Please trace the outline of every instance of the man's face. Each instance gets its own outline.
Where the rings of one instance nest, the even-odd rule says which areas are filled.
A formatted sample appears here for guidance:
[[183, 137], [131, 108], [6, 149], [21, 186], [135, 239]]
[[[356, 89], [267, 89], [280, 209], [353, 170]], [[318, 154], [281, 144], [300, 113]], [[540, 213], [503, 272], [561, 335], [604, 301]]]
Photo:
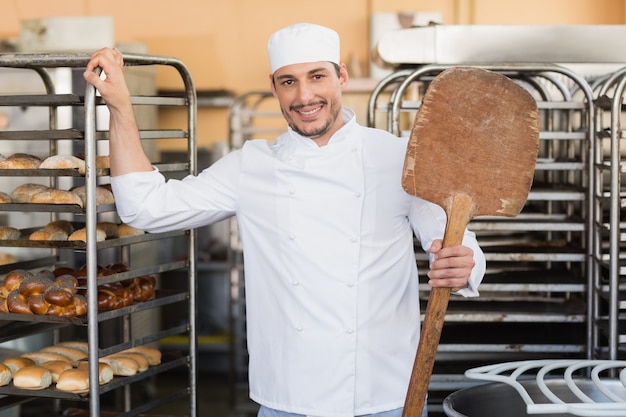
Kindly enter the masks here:
[[303, 136], [312, 138], [321, 146], [325, 145], [333, 134], [344, 124], [341, 115], [341, 93], [347, 82], [348, 76], [344, 65], [342, 65], [338, 76], [334, 65], [329, 62], [314, 62], [310, 63], [294, 64], [280, 68], [273, 73], [272, 91], [279, 101], [282, 112], [287, 122], [292, 129]]

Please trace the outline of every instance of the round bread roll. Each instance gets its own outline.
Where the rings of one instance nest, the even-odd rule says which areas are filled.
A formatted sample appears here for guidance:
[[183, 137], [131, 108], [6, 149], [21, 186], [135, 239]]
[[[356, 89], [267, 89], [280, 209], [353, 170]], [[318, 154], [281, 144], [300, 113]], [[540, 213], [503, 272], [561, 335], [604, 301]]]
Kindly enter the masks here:
[[49, 190], [42, 191], [31, 196], [28, 202], [38, 204], [60, 204], [77, 205], [80, 207], [84, 207], [83, 202], [80, 197], [71, 191], [55, 189], [47, 189]]
[[48, 369], [49, 372], [50, 370], [52, 383], [58, 382], [59, 375], [65, 371], [65, 370], [72, 369], [72, 365], [64, 361], [54, 360], [41, 363], [39, 366]]
[[13, 357], [8, 357], [1, 362], [10, 369], [12, 374], [14, 374], [20, 369], [28, 366], [32, 366], [36, 365], [34, 361], [28, 358], [19, 356]]
[[56, 385], [57, 390], [76, 393], [85, 393], [89, 391], [89, 375], [88, 370], [72, 368], [62, 372], [59, 376]]
[[[115, 203], [113, 193], [106, 188], [102, 186], [96, 186], [95, 190], [96, 204], [99, 205], [106, 205]], [[82, 185], [71, 189], [71, 191], [78, 195], [82, 200], [84, 205], [86, 205], [86, 198], [87, 200], [86, 191], [86, 186]]]
[[136, 360], [130, 357], [126, 356], [116, 356], [115, 354], [100, 358], [100, 362], [106, 363], [110, 366], [112, 370], [114, 375], [119, 376], [131, 376], [135, 375], [138, 371], [139, 366]]
[[13, 201], [12, 197], [8, 193], [0, 191], [0, 204], [9, 204], [13, 202]]
[[49, 387], [52, 382], [52, 377], [49, 370], [40, 366], [35, 365], [22, 368], [17, 371], [16, 372], [13, 377], [13, 385], [18, 388], [27, 389], [43, 389]]
[[37, 169], [42, 162], [41, 158], [34, 155], [23, 153], [16, 153], [11, 155], [5, 159], [0, 161], [0, 169]]
[[18, 289], [10, 292], [7, 297], [6, 300], [8, 312], [12, 313], [21, 314], [34, 314], [30, 309], [26, 296], [22, 295]]
[[[86, 228], [81, 228], [74, 231], [68, 238], [68, 240], [73, 241], [80, 241], [87, 242], [87, 233]], [[106, 232], [100, 228], [96, 227], [96, 242], [104, 241], [106, 238]]]
[[27, 183], [19, 186], [12, 190], [11, 195], [13, 202], [18, 203], [28, 203], [31, 197], [36, 194], [50, 189], [49, 187], [41, 184], [31, 183]]
[[[114, 377], [113, 370], [109, 364], [103, 362], [99, 362], [98, 370], [99, 370], [99, 385], [105, 384], [111, 381]], [[89, 362], [85, 361], [81, 361], [76, 368], [79, 369], [89, 371]]]
[[105, 233], [107, 239], [112, 238], [118, 238], [119, 236], [118, 230], [118, 226], [116, 223], [112, 222], [98, 222], [96, 226], [98, 229], [102, 229]]
[[85, 175], [85, 161], [79, 158], [72, 155], [53, 155], [43, 160], [39, 166], [40, 169], [76, 169], [80, 174]]
[[117, 353], [109, 356], [116, 358], [123, 358], [130, 358], [134, 360], [138, 364], [137, 371], [142, 372], [149, 368], [149, 364], [148, 360], [145, 355], [138, 352], [133, 352], [121, 351]]
[[159, 365], [161, 363], [162, 355], [159, 349], [146, 346], [135, 346], [137, 347], [130, 348], [126, 350], [122, 351], [122, 353], [130, 352], [134, 352], [139, 353], [145, 356], [148, 361], [148, 364], [151, 366]]
[[36, 365], [40, 365], [44, 362], [56, 360], [60, 361], [64, 361], [69, 364], [73, 366], [71, 359], [61, 354], [56, 353], [52, 352], [43, 352], [39, 351], [37, 352], [28, 352], [21, 355], [23, 357], [30, 359], [34, 361]]
[[56, 346], [73, 348], [74, 349], [80, 350], [87, 355], [88, 351], [88, 343], [83, 341], [64, 341], [56, 344]]
[[51, 345], [53, 346], [48, 346], [41, 349], [40, 348], [40, 352], [50, 352], [60, 354], [69, 358], [72, 362], [72, 366], [77, 366], [79, 361], [87, 357], [87, 354], [81, 350], [74, 348], [65, 346]]
[[7, 265], [15, 263], [18, 261], [18, 257], [15, 255], [11, 253], [5, 252], [0, 252], [0, 265]]
[[12, 380], [13, 374], [12, 370], [6, 365], [4, 364], [0, 364], [0, 386], [4, 386], [10, 384], [8, 383]]

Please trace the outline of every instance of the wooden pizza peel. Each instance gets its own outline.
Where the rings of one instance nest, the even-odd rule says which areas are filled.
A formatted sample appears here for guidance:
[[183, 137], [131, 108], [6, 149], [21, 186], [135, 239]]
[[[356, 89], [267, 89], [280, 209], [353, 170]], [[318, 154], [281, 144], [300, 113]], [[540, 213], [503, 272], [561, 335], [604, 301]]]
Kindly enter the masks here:
[[[443, 243], [444, 247], [460, 245], [467, 225], [473, 217], [484, 215], [513, 217], [519, 213], [525, 204], [533, 179], [538, 151], [539, 127], [536, 100], [525, 90], [503, 74], [473, 67], [452, 67], [440, 73], [429, 85], [415, 118], [405, 158], [402, 185], [407, 192], [441, 206], [447, 214], [447, 223]], [[402, 417], [420, 417], [424, 406], [450, 295], [450, 288], [431, 288]]]

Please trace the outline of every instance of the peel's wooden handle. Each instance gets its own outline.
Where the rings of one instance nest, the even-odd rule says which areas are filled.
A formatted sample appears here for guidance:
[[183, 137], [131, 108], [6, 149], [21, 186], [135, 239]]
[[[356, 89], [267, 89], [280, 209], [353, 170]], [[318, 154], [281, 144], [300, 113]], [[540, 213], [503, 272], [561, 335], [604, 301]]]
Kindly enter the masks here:
[[[435, 287], [431, 289], [416, 355], [403, 411], [403, 417], [420, 417], [426, 400], [430, 379], [434, 365], [441, 333], [450, 296], [450, 288]], [[464, 232], [473, 211], [473, 203], [471, 197], [465, 194], [456, 194], [453, 199], [452, 206], [449, 212], [443, 243], [443, 248], [462, 244]]]

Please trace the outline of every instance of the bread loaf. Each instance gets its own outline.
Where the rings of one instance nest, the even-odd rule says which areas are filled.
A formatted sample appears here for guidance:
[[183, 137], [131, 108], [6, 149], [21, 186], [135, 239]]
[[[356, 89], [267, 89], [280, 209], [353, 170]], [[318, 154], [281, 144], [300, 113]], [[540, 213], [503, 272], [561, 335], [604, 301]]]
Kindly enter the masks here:
[[100, 361], [109, 365], [112, 369], [114, 375], [119, 376], [133, 376], [138, 372], [139, 366], [136, 360], [126, 356], [120, 356], [111, 355], [100, 358]]
[[105, 232], [106, 236], [107, 239], [114, 238], [118, 238], [119, 236], [118, 230], [118, 226], [116, 223], [112, 222], [98, 222], [97, 224], [97, 228], [101, 229]]
[[60, 361], [64, 361], [72, 366], [72, 360], [65, 356], [57, 353], [49, 352], [43, 352], [39, 351], [37, 352], [28, 352], [21, 355], [23, 357], [25, 357], [34, 361], [37, 366], [44, 362], [56, 360]]
[[137, 346], [129, 349], [122, 351], [122, 353], [130, 352], [134, 352], [139, 353], [145, 356], [148, 361], [148, 364], [151, 366], [159, 365], [161, 363], [162, 355], [159, 349], [146, 346]]
[[27, 183], [16, 187], [11, 192], [11, 197], [14, 203], [28, 203], [31, 197], [36, 194], [50, 189], [49, 187], [41, 184], [31, 183]]
[[127, 224], [123, 223], [119, 225], [118, 226], [118, 233], [120, 237], [127, 237], [141, 235], [145, 233], [144, 231], [135, 228]]
[[119, 358], [129, 358], [133, 360], [137, 363], [137, 372], [143, 372], [149, 368], [149, 364], [148, 360], [144, 354], [137, 352], [122, 351], [115, 354], [110, 355], [110, 357]]
[[[87, 242], [87, 232], [86, 228], [81, 228], [74, 231], [68, 238], [68, 240], [73, 241], [80, 241]], [[104, 241], [106, 238], [106, 232], [100, 228], [96, 227], [96, 242]]]
[[21, 235], [21, 231], [18, 229], [8, 226], [0, 226], [0, 240], [15, 240], [19, 239]]
[[[113, 193], [106, 188], [102, 186], [96, 186], [95, 191], [96, 204], [100, 205], [115, 204]], [[83, 202], [84, 205], [86, 205], [86, 198], [87, 200], [86, 191], [86, 186], [77, 186], [79, 187], [72, 188], [71, 191], [79, 196]]]
[[39, 350], [41, 352], [50, 352], [60, 354], [66, 357], [72, 361], [72, 366], [77, 366], [79, 361], [87, 357], [87, 354], [81, 350], [74, 348], [63, 346], [51, 345], [53, 346], [47, 346]]
[[23, 153], [16, 153], [11, 155], [5, 159], [0, 161], [0, 169], [36, 169], [41, 165], [42, 159], [34, 155]]
[[74, 231], [74, 227], [72, 223], [70, 221], [66, 220], [56, 220], [49, 222], [46, 226], [46, 228], [57, 228], [62, 230], [69, 235]]
[[1, 362], [10, 369], [12, 374], [14, 374], [20, 369], [29, 366], [34, 366], [35, 362], [31, 359], [25, 357], [20, 356], [8, 357]]
[[27, 389], [41, 389], [49, 387], [52, 382], [52, 377], [50, 371], [40, 366], [29, 366], [20, 369], [13, 375], [13, 385], [18, 388]]
[[80, 350], [87, 355], [88, 351], [88, 343], [83, 341], [64, 341], [56, 344], [56, 346], [73, 348], [74, 349]]
[[69, 236], [67, 232], [60, 228], [54, 227], [49, 227], [47, 226], [44, 228], [36, 230], [29, 235], [29, 240], [38, 241], [63, 241], [67, 240]]
[[4, 364], [0, 364], [0, 386], [4, 386], [9, 384], [9, 383], [12, 379], [13, 374], [11, 369], [6, 365]]
[[[99, 362], [98, 370], [99, 370], [99, 385], [105, 384], [111, 381], [114, 377], [113, 372], [111, 366], [103, 362]], [[89, 362], [85, 361], [81, 361], [78, 365], [77, 369], [80, 369], [89, 371]]]
[[89, 391], [89, 375], [88, 370], [82, 369], [68, 369], [60, 374], [57, 381], [56, 386], [57, 389], [63, 391], [77, 393], [85, 393]]
[[77, 205], [80, 207], [84, 207], [83, 202], [80, 197], [71, 191], [55, 189], [47, 189], [49, 190], [42, 191], [31, 196], [28, 202], [30, 203], [45, 204], [60, 204]]
[[76, 169], [80, 174], [85, 175], [85, 162], [84, 160], [71, 155], [52, 155], [47, 158], [40, 163], [39, 168], [42, 169]]
[[13, 202], [13, 201], [12, 197], [8, 193], [0, 191], [0, 204], [9, 204]]
[[15, 263], [18, 261], [18, 257], [15, 255], [11, 253], [5, 252], [0, 252], [0, 265], [6, 265]]
[[64, 372], [65, 370], [72, 369], [72, 365], [64, 361], [54, 360], [41, 363], [39, 366], [47, 369], [51, 373], [51, 377], [52, 383], [57, 383], [60, 374]]

